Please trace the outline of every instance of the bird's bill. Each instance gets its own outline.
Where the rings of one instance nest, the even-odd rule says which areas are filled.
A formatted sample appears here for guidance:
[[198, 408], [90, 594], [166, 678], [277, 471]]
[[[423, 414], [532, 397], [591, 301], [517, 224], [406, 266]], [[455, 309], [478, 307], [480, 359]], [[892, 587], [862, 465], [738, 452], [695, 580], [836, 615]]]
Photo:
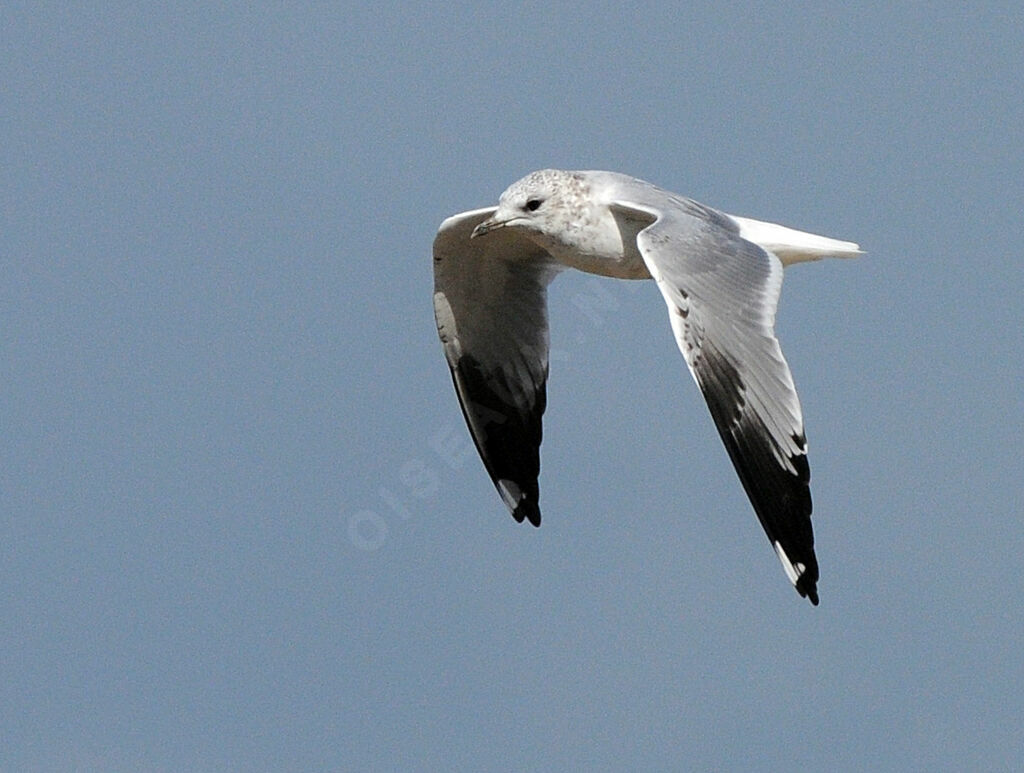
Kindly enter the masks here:
[[470, 238], [475, 238], [487, 234], [488, 232], [502, 228], [507, 225], [507, 221], [501, 220], [491, 217], [479, 223], [472, 231]]

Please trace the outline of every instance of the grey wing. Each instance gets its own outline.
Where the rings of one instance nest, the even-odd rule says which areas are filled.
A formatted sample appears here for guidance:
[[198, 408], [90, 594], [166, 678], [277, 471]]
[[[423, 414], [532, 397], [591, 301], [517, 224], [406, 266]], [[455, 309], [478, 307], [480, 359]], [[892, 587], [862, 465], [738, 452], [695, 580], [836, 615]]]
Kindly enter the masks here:
[[472, 229], [496, 210], [489, 208], [458, 214], [443, 222], [434, 241], [434, 307], [438, 330], [464, 416], [483, 462], [497, 490], [517, 521], [529, 520], [535, 527], [540, 525], [538, 476], [543, 413], [545, 408], [549, 345], [545, 288], [557, 271], [547, 253], [511, 229], [500, 229], [471, 240]]
[[675, 198], [657, 207], [618, 201], [612, 208], [620, 219], [658, 218], [636, 236], [639, 250], [664, 297], [679, 347], [707, 402], [714, 421], [752, 505], [789, 578], [799, 593], [817, 605], [818, 566], [814, 550], [806, 443], [800, 406], [790, 370], [774, 333], [774, 319], [783, 280], [780, 259], [738, 236], [737, 226], [720, 213], [690, 201]]

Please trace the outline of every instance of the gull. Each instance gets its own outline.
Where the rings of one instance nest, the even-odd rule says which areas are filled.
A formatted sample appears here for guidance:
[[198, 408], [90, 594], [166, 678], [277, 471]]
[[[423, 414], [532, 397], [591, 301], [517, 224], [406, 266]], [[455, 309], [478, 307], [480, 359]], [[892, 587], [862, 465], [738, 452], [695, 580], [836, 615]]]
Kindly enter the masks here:
[[565, 268], [619, 279], [653, 279], [662, 293], [677, 344], [710, 410], [711, 416], [761, 524], [787, 576], [799, 594], [817, 606], [819, 570], [814, 550], [806, 441], [800, 405], [792, 376], [773, 329], [785, 265], [824, 258], [860, 255], [859, 245], [725, 213], [624, 174], [602, 171], [567, 171], [546, 169], [529, 174], [502, 192], [497, 206], [463, 212], [443, 220], [433, 244], [435, 286], [433, 300], [438, 331], [464, 417], [487, 472], [515, 521], [541, 525], [538, 479], [548, 365], [547, 286]]

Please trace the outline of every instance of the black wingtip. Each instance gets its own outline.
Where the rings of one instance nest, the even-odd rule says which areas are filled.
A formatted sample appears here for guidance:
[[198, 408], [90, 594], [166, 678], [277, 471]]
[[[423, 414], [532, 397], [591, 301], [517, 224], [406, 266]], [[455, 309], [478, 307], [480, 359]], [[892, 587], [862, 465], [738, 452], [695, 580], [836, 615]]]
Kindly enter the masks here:
[[819, 598], [816, 587], [816, 583], [812, 580], [805, 581], [802, 576], [795, 586], [802, 597], [807, 597], [814, 607], [819, 605]]
[[513, 516], [517, 522], [521, 523], [526, 519], [535, 527], [539, 527], [541, 522], [541, 514], [537, 503], [527, 499], [525, 499], [520, 502], [512, 513]]

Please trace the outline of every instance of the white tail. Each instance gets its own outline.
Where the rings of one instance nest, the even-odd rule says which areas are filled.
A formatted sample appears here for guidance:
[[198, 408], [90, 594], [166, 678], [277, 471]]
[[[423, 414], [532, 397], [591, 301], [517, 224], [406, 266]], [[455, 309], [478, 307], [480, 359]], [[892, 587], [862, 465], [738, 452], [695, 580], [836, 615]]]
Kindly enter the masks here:
[[824, 257], [850, 258], [860, 255], [861, 251], [856, 243], [844, 241], [799, 231], [776, 224], [730, 215], [739, 228], [739, 236], [760, 246], [776, 255], [784, 265], [807, 261], [818, 260]]

